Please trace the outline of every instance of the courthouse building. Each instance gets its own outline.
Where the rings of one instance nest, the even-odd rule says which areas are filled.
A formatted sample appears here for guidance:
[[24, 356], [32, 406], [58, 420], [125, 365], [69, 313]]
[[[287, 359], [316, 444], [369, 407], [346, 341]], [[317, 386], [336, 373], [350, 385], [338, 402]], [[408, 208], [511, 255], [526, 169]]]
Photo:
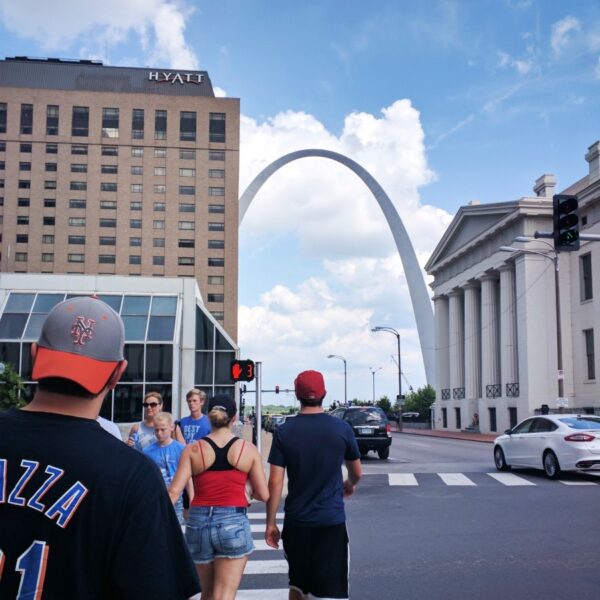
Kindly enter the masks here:
[[0, 61], [0, 272], [9, 273], [79, 274], [195, 278], [204, 304], [235, 341], [237, 337], [239, 125], [239, 99], [215, 97], [208, 72], [103, 66], [100, 62], [16, 57]]
[[[552, 196], [556, 193], [553, 175], [543, 175], [534, 185], [535, 196], [507, 202], [484, 204], [474, 202], [460, 208], [425, 267], [433, 279], [436, 345], [436, 401], [434, 407], [434, 427], [455, 430], [465, 429], [478, 421], [479, 429], [487, 433], [502, 432], [547, 404], [551, 411], [563, 410], [600, 414], [600, 392], [596, 345], [600, 328], [600, 244], [582, 241], [580, 251], [559, 253], [560, 320], [562, 327], [563, 374], [557, 370], [557, 324], [553, 260], [530, 251], [554, 255], [552, 240], [514, 241], [521, 236], [532, 238], [535, 231], [553, 231]], [[600, 142], [595, 142], [585, 155], [588, 165], [587, 175], [561, 192], [578, 196], [581, 233], [600, 233]], [[558, 400], [558, 377], [563, 377], [564, 397]], [[501, 251], [502, 245], [517, 248], [516, 252]]]

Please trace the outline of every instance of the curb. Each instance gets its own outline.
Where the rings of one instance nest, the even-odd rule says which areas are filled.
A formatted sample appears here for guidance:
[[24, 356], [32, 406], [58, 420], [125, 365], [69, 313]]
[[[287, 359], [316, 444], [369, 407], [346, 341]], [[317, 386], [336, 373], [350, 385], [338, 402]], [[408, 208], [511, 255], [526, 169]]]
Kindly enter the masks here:
[[402, 431], [396, 431], [392, 433], [411, 435], [425, 437], [433, 437], [447, 439], [455, 439], [465, 441], [479, 442], [492, 444], [497, 436], [490, 437], [480, 434], [462, 434], [459, 432], [438, 432], [435, 430], [417, 430], [405, 429]]

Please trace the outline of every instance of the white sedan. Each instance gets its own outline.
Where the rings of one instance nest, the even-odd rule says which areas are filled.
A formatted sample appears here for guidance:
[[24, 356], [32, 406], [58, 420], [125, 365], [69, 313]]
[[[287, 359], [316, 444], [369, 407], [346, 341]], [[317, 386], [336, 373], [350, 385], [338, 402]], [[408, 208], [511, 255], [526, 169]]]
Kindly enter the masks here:
[[494, 460], [496, 468], [501, 471], [508, 470], [513, 466], [543, 469], [548, 477], [554, 479], [563, 471], [576, 471], [600, 468], [600, 418], [592, 415], [562, 414], [552, 414], [528, 418], [495, 439], [494, 446]]

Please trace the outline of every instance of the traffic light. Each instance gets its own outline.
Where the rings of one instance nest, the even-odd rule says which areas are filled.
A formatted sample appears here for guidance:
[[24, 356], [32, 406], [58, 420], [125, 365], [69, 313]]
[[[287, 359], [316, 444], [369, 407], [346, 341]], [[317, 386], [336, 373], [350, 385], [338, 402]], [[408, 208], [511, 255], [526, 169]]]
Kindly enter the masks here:
[[248, 382], [253, 380], [255, 376], [254, 362], [248, 359], [246, 360], [233, 360], [231, 364], [231, 376], [234, 382], [244, 381]]
[[279, 394], [280, 389], [279, 385], [276, 385], [275, 388], [275, 393], [278, 394]]
[[577, 196], [573, 195], [560, 194], [553, 197], [553, 230], [554, 246], [556, 251], [570, 251], [579, 250], [580, 246], [579, 235], [579, 219], [576, 213], [578, 206]]

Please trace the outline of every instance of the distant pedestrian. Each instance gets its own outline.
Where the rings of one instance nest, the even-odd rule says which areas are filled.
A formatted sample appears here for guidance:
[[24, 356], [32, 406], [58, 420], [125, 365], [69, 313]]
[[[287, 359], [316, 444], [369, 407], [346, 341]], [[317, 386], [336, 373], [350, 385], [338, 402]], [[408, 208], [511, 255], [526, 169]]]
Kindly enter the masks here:
[[154, 430], [154, 416], [163, 410], [163, 400], [161, 394], [156, 391], [150, 391], [145, 396], [142, 405], [143, 407], [144, 417], [142, 421], [133, 425], [130, 430], [128, 437], [127, 444], [137, 450], [142, 451], [148, 446], [156, 441]]
[[208, 417], [202, 413], [203, 406], [206, 400], [206, 392], [195, 388], [187, 392], [186, 399], [190, 412], [189, 416], [183, 418], [177, 422], [175, 432], [176, 438], [180, 443], [189, 444], [196, 440], [201, 439], [210, 433], [210, 423]]
[[[347, 599], [349, 562], [348, 539], [343, 497], [352, 495], [361, 476], [360, 454], [353, 431], [349, 424], [324, 412], [322, 405], [326, 392], [322, 374], [315, 371], [303, 371], [295, 379], [295, 393], [301, 405], [300, 413], [277, 428], [274, 434], [270, 453], [269, 498], [267, 505], [266, 544], [277, 549], [281, 537], [289, 569], [289, 600], [300, 600], [307, 598]], [[282, 535], [276, 523], [276, 514], [281, 498], [286, 469], [288, 477], [288, 493], [284, 508], [285, 514]], [[341, 467], [345, 463], [349, 477], [343, 482]]]

